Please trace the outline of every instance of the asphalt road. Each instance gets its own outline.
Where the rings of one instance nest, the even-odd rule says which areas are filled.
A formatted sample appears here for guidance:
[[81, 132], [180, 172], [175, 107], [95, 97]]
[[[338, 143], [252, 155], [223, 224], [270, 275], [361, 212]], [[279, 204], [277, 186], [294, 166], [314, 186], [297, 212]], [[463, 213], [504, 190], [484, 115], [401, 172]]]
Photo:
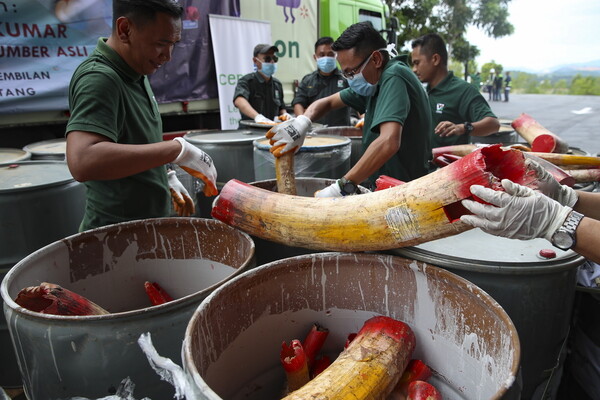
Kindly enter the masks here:
[[[572, 147], [576, 147], [595, 155], [600, 154], [600, 96], [543, 95], [527, 94], [511, 94], [508, 102], [488, 102], [498, 118], [513, 120], [522, 113], [527, 113], [543, 126], [563, 139]], [[482, 94], [487, 100], [487, 93]]]

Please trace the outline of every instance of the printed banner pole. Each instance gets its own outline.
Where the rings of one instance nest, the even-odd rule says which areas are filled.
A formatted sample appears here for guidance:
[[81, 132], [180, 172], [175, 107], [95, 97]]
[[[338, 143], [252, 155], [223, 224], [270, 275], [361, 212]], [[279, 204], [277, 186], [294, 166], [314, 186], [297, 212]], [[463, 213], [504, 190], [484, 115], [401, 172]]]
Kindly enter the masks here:
[[271, 26], [269, 22], [244, 19], [210, 14], [209, 18], [213, 49], [217, 76], [221, 129], [237, 129], [241, 117], [239, 111], [233, 104], [233, 95], [239, 78], [253, 71], [253, 50], [255, 45], [261, 43], [271, 43]]

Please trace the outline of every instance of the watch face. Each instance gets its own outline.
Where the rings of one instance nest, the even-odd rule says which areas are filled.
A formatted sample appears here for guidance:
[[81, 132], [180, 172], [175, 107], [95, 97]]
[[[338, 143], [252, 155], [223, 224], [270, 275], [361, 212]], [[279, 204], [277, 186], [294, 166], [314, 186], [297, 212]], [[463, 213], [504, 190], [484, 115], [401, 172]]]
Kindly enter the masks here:
[[566, 250], [570, 249], [573, 245], [574, 241], [572, 237], [568, 232], [562, 231], [557, 231], [552, 237], [552, 244], [561, 249]]
[[348, 182], [344, 184], [343, 189], [345, 193], [350, 194], [354, 193], [356, 189], [355, 185], [351, 182]]

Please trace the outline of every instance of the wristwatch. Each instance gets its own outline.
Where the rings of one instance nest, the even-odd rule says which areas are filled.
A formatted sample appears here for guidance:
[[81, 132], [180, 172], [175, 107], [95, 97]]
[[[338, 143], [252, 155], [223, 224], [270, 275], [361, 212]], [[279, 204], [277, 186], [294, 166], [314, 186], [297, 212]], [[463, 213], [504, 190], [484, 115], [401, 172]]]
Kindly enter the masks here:
[[584, 216], [576, 211], [572, 211], [567, 218], [560, 228], [555, 232], [551, 238], [552, 245], [562, 250], [568, 250], [574, 247], [576, 243], [576, 238], [575, 233], [578, 226]]
[[358, 190], [358, 188], [356, 184], [345, 177], [343, 177], [338, 180], [338, 184], [340, 187], [341, 191], [344, 196], [347, 195], [356, 194]]
[[471, 134], [471, 133], [474, 129], [474, 127], [471, 122], [465, 122], [464, 124], [465, 134]]

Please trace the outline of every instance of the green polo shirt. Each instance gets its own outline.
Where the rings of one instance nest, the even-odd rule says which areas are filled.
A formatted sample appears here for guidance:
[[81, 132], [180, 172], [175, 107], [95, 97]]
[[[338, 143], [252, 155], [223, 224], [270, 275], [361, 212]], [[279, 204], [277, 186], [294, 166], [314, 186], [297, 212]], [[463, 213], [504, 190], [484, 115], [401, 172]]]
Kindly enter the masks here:
[[470, 142], [470, 135], [464, 134], [459, 136], [441, 137], [433, 133], [433, 131], [438, 124], [443, 121], [449, 121], [456, 124], [461, 124], [467, 122], [476, 122], [481, 120], [486, 117], [496, 117], [489, 106], [487, 102], [477, 89], [467, 82], [456, 77], [451, 70], [446, 77], [437, 85], [428, 91], [430, 105], [433, 118], [432, 143], [433, 148], [438, 147], [462, 144], [466, 144]]
[[[340, 71], [336, 68], [331, 75], [323, 75], [317, 70], [309, 74], [305, 75], [298, 87], [291, 105], [299, 104], [306, 108], [316, 100], [332, 95], [348, 87], [348, 83], [342, 76]], [[334, 110], [328, 113], [322, 118], [314, 122], [330, 126], [350, 126], [350, 110], [347, 106], [343, 108]]]
[[[66, 127], [66, 134], [74, 130], [91, 132], [105, 136], [114, 142], [124, 144], [142, 144], [162, 142], [162, 125], [159, 110], [147, 78], [138, 74], [101, 38], [92, 54], [78, 66], [72, 77], [69, 88], [69, 100], [71, 116]], [[169, 216], [171, 209], [171, 199], [165, 166], [161, 166], [121, 179], [84, 182], [86, 189], [86, 204], [84, 217], [79, 230], [84, 230], [130, 220]]]
[[[255, 110], [267, 118], [273, 119], [280, 114], [280, 110], [285, 109], [282, 84], [278, 79], [272, 76], [267, 82], [259, 72], [255, 72], [246, 75], [239, 79], [234, 92], [233, 100], [240, 96], [246, 99]], [[242, 120], [253, 119], [241, 112]]]
[[432, 131], [431, 114], [425, 90], [406, 62], [406, 56], [398, 56], [388, 61], [377, 84], [377, 89], [374, 95], [370, 97], [364, 97], [357, 94], [350, 88], [343, 90], [340, 94], [343, 102], [360, 112], [365, 112], [365, 122], [363, 130], [363, 147], [364, 151], [379, 135], [380, 124], [387, 122], [399, 122], [402, 126], [401, 142], [400, 149], [369, 179], [371, 186], [380, 175], [387, 175], [405, 181], [409, 181], [420, 177], [430, 172], [429, 162], [431, 158], [430, 133]]

